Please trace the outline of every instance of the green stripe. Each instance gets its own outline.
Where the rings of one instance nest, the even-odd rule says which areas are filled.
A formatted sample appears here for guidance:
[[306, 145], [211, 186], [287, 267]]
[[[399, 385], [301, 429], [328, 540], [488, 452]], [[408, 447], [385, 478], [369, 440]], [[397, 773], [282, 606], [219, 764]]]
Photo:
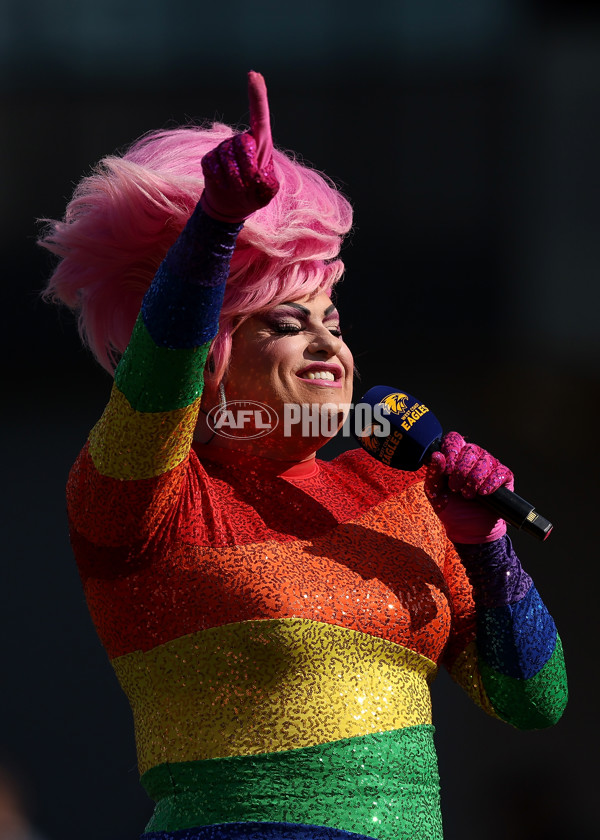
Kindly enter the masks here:
[[503, 719], [519, 729], [538, 729], [552, 726], [559, 720], [566, 705], [568, 694], [567, 682], [561, 640], [557, 637], [555, 649], [551, 657], [538, 674], [526, 680], [505, 676], [495, 671], [480, 658], [479, 668], [487, 694], [497, 714]]
[[171, 831], [196, 826], [232, 822], [285, 822], [334, 827], [385, 840], [435, 840], [442, 837], [439, 804], [439, 778], [431, 724], [346, 739], [308, 748], [256, 755], [159, 765], [142, 775], [142, 783], [151, 797], [157, 801], [157, 808], [145, 831]]
[[125, 395], [133, 409], [142, 412], [159, 412], [182, 408], [190, 404], [201, 395], [203, 386], [203, 373], [210, 345], [210, 341], [197, 348], [174, 350], [157, 346], [150, 336], [143, 322], [142, 317], [138, 316], [132, 335], [131, 341], [122, 358], [115, 374], [115, 382], [120, 391]]

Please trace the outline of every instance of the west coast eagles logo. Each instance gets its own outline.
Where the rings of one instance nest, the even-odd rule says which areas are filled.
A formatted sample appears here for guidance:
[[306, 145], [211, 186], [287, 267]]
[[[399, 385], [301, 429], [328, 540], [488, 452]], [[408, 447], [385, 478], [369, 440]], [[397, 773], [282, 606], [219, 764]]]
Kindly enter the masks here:
[[381, 427], [370, 424], [360, 432], [361, 444], [366, 450], [372, 453], [377, 453], [380, 446], [379, 440], [374, 436], [376, 431]]
[[382, 405], [383, 414], [390, 414], [388, 413], [399, 414], [404, 413], [407, 408], [408, 395], [398, 392], [390, 394], [380, 401], [380, 405]]

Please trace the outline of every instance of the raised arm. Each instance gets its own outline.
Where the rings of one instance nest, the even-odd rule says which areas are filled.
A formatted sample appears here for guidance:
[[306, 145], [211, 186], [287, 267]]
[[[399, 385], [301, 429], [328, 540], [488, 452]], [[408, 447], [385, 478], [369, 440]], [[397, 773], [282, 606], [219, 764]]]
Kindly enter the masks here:
[[73, 529], [93, 544], [123, 545], [148, 540], [175, 500], [188, 457], [203, 388], [203, 372], [211, 342], [217, 332], [221, 305], [233, 250], [244, 219], [271, 200], [279, 188], [273, 170], [266, 89], [261, 74], [249, 74], [251, 131], [229, 138], [201, 160], [205, 178], [205, 191], [181, 234], [167, 254], [146, 294], [129, 344], [117, 368], [110, 402], [71, 473], [68, 490], [69, 508]]

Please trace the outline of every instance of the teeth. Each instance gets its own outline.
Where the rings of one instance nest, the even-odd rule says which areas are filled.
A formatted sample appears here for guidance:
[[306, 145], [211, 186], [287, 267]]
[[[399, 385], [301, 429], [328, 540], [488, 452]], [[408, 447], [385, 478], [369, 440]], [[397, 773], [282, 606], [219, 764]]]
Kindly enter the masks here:
[[319, 379], [333, 381], [335, 380], [334, 374], [328, 371], [318, 371], [316, 372], [312, 371], [305, 374], [305, 377], [309, 379]]

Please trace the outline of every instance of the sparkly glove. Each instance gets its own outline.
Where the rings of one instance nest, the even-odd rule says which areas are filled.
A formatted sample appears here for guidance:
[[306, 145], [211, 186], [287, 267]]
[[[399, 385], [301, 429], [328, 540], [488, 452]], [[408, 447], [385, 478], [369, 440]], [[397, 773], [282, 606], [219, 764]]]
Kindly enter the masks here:
[[432, 455], [425, 479], [425, 492], [438, 516], [444, 525], [449, 538], [455, 543], [474, 544], [491, 542], [500, 538], [506, 533], [506, 523], [495, 514], [474, 500], [477, 495], [486, 496], [505, 484], [512, 490], [515, 486], [512, 472], [494, 457], [477, 445], [468, 443], [457, 432], [450, 432], [442, 438], [440, 450]]
[[248, 88], [251, 131], [229, 138], [203, 157], [201, 162], [205, 180], [205, 187], [200, 202], [203, 210], [214, 219], [225, 222], [240, 223], [257, 210], [267, 205], [279, 190], [279, 184], [274, 173], [272, 154], [272, 142], [266, 85], [262, 74], [251, 71], [248, 75]]

